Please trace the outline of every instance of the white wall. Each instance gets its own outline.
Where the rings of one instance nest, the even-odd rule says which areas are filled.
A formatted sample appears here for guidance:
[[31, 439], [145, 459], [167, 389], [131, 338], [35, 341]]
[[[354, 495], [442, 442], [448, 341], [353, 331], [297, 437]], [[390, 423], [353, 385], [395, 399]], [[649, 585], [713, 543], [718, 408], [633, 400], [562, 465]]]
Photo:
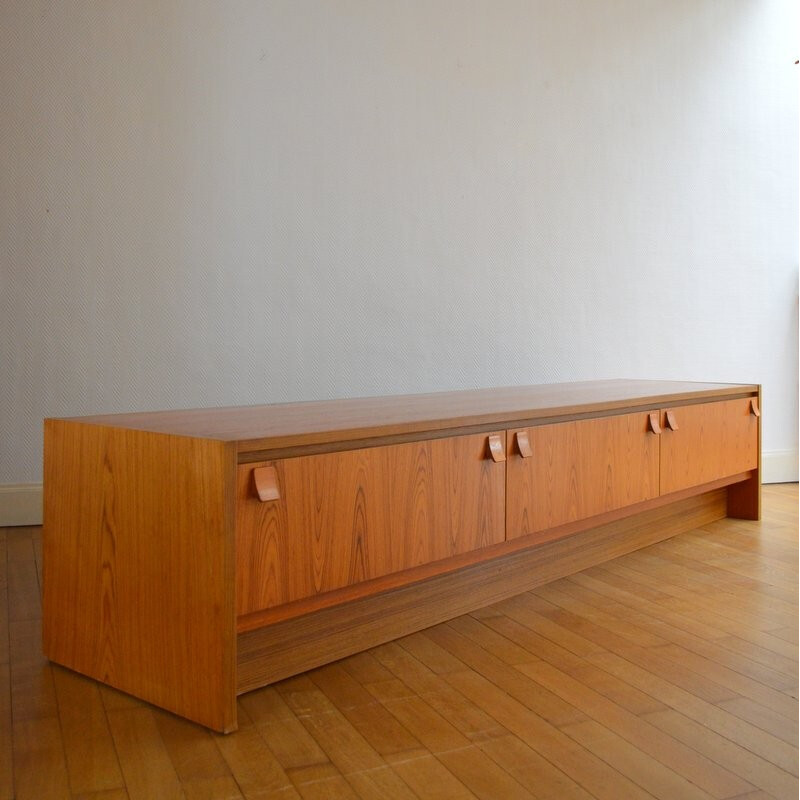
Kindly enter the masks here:
[[105, 411], [250, 403], [625, 376], [764, 383], [764, 466], [783, 479], [796, 477], [797, 427], [797, 8], [794, 0], [485, 0], [218, 2], [5, 2], [0, 13], [0, 486], [41, 481], [41, 418]]

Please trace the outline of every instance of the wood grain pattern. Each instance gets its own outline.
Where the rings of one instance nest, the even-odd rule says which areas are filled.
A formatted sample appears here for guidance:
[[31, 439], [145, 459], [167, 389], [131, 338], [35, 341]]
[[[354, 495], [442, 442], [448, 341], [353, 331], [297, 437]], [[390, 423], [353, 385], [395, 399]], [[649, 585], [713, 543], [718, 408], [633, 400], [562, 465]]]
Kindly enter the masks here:
[[242, 693], [421, 629], [622, 554], [724, 516], [725, 510], [725, 490], [716, 491], [685, 499], [536, 548], [523, 550], [497, 559], [349, 603], [239, 634], [238, 639], [238, 692]]
[[276, 470], [281, 499], [262, 504], [253, 492], [251, 465], [238, 466], [236, 544], [237, 612], [241, 615], [310, 597], [503, 542], [504, 534], [505, 465], [487, 458], [487, 436], [477, 435], [281, 460], [269, 465]]
[[742, 398], [694, 405], [672, 410], [679, 430], [665, 430], [661, 438], [661, 464], [660, 489], [662, 493], [668, 493], [729, 475], [757, 469], [759, 464], [759, 419], [750, 414], [750, 399]]
[[58, 421], [48, 421], [45, 432], [43, 567], [44, 645], [47, 658], [216, 729], [232, 729], [236, 725], [234, 692], [235, 642], [233, 536], [233, 482], [236, 458], [230, 444]]
[[647, 412], [636, 413], [532, 427], [525, 430], [534, 456], [528, 460], [512, 454], [508, 462], [507, 535], [509, 539], [521, 537], [648, 500], [658, 495], [659, 439], [649, 428]]
[[433, 431], [479, 425], [522, 427], [521, 421], [584, 413], [590, 414], [641, 407], [655, 408], [718, 397], [756, 394], [756, 385], [642, 380], [606, 380], [530, 386], [485, 389], [403, 396], [363, 398], [254, 406], [137, 413], [118, 415], [99, 415], [81, 418], [81, 422], [235, 442], [240, 453], [333, 442]]

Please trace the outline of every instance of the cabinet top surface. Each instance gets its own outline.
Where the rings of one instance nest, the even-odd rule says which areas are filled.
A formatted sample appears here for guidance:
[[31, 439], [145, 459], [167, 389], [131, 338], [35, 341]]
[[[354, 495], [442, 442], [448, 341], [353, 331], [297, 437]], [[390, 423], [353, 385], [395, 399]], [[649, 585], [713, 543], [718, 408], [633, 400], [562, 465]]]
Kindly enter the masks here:
[[654, 408], [665, 404], [757, 393], [758, 385], [615, 379], [611, 380], [469, 390], [425, 394], [371, 397], [264, 405], [112, 414], [70, 418], [74, 422], [233, 442], [240, 452], [275, 449], [311, 444], [379, 437], [492, 424], [502, 427], [520, 421], [579, 414], [598, 413], [647, 406]]

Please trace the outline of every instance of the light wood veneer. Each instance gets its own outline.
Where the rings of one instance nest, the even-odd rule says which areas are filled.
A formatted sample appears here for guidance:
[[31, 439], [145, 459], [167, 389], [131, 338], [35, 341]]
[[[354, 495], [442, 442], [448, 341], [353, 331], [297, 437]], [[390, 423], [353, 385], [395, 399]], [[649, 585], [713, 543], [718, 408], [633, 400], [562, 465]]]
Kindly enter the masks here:
[[50, 659], [217, 730], [236, 728], [236, 694], [423, 627], [685, 529], [702, 519], [727, 514], [757, 519], [760, 512], [760, 415], [759, 386], [630, 381], [601, 382], [243, 408], [98, 416], [45, 422], [44, 649]]

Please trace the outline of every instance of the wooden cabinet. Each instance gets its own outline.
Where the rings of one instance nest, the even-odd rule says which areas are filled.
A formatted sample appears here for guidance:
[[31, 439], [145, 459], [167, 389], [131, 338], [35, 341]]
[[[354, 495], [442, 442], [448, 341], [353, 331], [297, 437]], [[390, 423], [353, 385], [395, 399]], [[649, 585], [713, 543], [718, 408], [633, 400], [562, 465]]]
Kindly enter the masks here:
[[758, 398], [739, 398], [711, 403], [701, 403], [668, 409], [663, 412], [663, 433], [660, 438], [661, 458], [660, 491], [665, 494], [756, 469], [758, 462]]
[[513, 538], [540, 532], [654, 498], [659, 494], [659, 437], [648, 427], [648, 413], [641, 412], [515, 429], [509, 432], [507, 536]]
[[[505, 537], [505, 462], [496, 462], [489, 456], [486, 433], [262, 462], [238, 466], [236, 540], [237, 610], [240, 615], [314, 596], [502, 542]], [[254, 472], [267, 466], [275, 469], [278, 497], [261, 502], [255, 488]], [[490, 434], [505, 438], [504, 432]]]
[[46, 657], [218, 731], [234, 730], [237, 724], [236, 695], [464, 613], [725, 515], [758, 518], [760, 492], [758, 386], [639, 381], [605, 381], [386, 398], [102, 416], [44, 421], [43, 637]]

